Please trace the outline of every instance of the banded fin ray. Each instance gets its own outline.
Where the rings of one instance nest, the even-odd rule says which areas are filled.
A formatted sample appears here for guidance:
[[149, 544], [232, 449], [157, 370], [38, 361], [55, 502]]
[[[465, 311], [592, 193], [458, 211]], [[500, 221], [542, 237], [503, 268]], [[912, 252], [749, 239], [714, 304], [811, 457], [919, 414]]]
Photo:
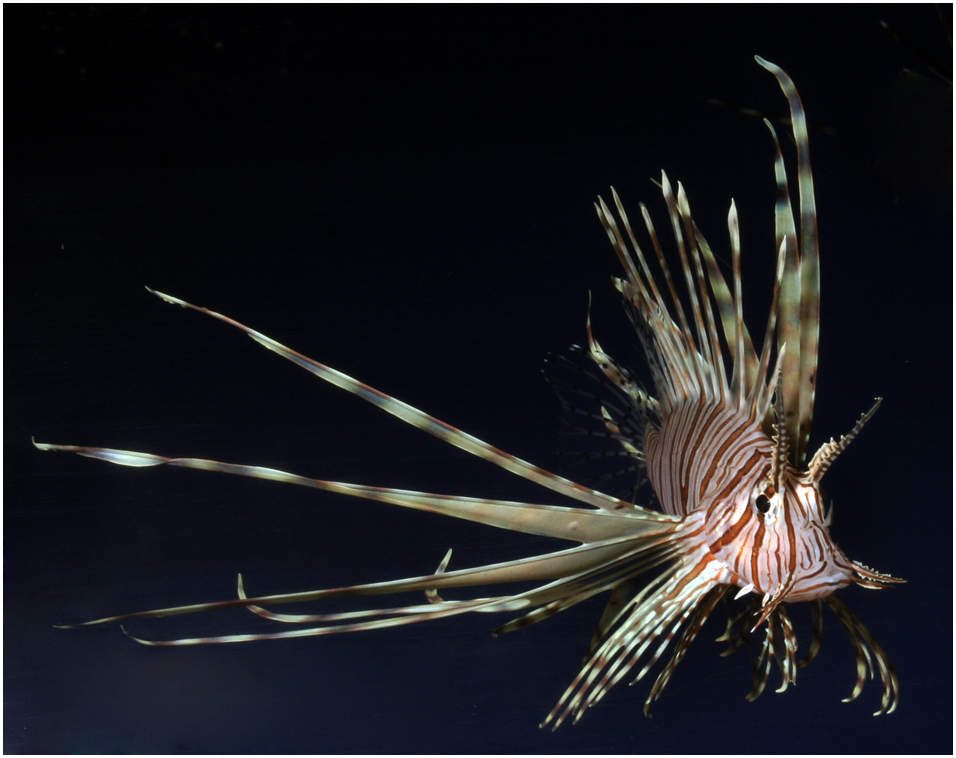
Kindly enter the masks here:
[[815, 201], [808, 145], [806, 118], [801, 99], [791, 78], [779, 67], [755, 55], [756, 62], [775, 76], [788, 102], [791, 113], [791, 124], [797, 151], [797, 181], [799, 196], [800, 236], [798, 246], [792, 208], [787, 187], [787, 179], [779, 144], [774, 128], [767, 122], [777, 148], [775, 171], [777, 182], [776, 232], [778, 248], [787, 239], [787, 267], [780, 295], [778, 345], [787, 344], [787, 356], [784, 368], [784, 403], [787, 414], [787, 433], [791, 441], [790, 462], [801, 467], [805, 462], [814, 405], [818, 356], [820, 305], [820, 263]]
[[647, 535], [668, 530], [679, 521], [675, 517], [631, 507], [610, 513], [578, 508], [438, 494], [313, 479], [266, 467], [241, 465], [194, 458], [171, 458], [140, 452], [101, 448], [49, 444], [33, 442], [39, 450], [71, 452], [119, 465], [138, 467], [165, 465], [231, 474], [292, 484], [428, 511], [514, 531], [584, 543], [592, 543], [623, 535]]
[[[559, 476], [505, 452], [405, 403], [319, 362], [301, 355], [270, 338], [224, 315], [153, 290], [147, 287], [148, 291], [167, 302], [200, 312], [238, 328], [263, 346], [311, 372], [320, 378], [365, 400], [402, 420], [467, 452], [489, 461], [509, 471], [561, 494], [604, 510], [616, 511], [635, 508], [630, 503]], [[646, 509], [639, 509], [642, 514], [652, 518], [659, 515]]]

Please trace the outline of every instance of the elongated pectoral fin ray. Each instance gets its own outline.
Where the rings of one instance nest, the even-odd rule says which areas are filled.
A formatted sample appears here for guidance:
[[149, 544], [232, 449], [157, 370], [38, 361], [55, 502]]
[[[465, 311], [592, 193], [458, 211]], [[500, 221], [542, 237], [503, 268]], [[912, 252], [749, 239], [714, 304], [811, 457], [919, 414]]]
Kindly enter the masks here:
[[[301, 623], [321, 621], [329, 625], [271, 633], [240, 634], [167, 640], [149, 640], [134, 636], [121, 626], [122, 631], [136, 642], [150, 646], [186, 646], [206, 644], [221, 644], [316, 636], [393, 627], [437, 619], [474, 611], [502, 612], [522, 607], [526, 603], [504, 596], [500, 598], [485, 598], [478, 600], [453, 602], [351, 613], [304, 616], [293, 623]], [[348, 623], [334, 623], [356, 618], [390, 616], [394, 617]], [[260, 614], [272, 618], [272, 614]]]
[[139, 467], [168, 465], [251, 477], [299, 485], [456, 517], [510, 530], [585, 543], [590, 543], [630, 534], [647, 534], [671, 529], [677, 518], [634, 507], [615, 513], [574, 508], [436, 494], [376, 487], [308, 478], [270, 468], [232, 464], [196, 458], [168, 458], [147, 453], [101, 448], [47, 444], [33, 442], [41, 450], [66, 451], [120, 465]]
[[[258, 605], [246, 605], [246, 609], [259, 616], [274, 621], [293, 624], [312, 623], [335, 623], [350, 620], [371, 618], [392, 615], [410, 615], [415, 613], [426, 614], [432, 606], [419, 605], [396, 608], [378, 609], [320, 614], [296, 614], [276, 613]], [[436, 590], [426, 590], [425, 592], [430, 604], [440, 604], [444, 607], [475, 607], [487, 604], [493, 598], [484, 598], [461, 601], [447, 602], [438, 596]], [[238, 596], [240, 600], [250, 600], [245, 592], [241, 573], [238, 578]], [[493, 599], [498, 601], [506, 600], [508, 596], [501, 596]], [[435, 575], [444, 573], [440, 566]]]
[[[154, 618], [238, 607], [264, 606], [307, 602], [335, 598], [343, 598], [526, 581], [551, 581], [555, 583], [538, 589], [533, 601], [537, 604], [549, 602], [566, 594], [568, 587], [583, 576], [598, 572], [601, 582], [613, 581], [621, 571], [640, 572], [674, 555], [673, 538], [669, 535], [654, 535], [643, 537], [624, 537], [580, 546], [539, 556], [490, 565], [399, 580], [330, 589], [247, 598], [242, 590], [238, 599], [182, 606], [123, 614], [77, 624], [61, 625], [57, 628], [72, 628], [105, 624], [132, 618]], [[507, 606], [487, 610], [515, 610], [527, 607], [532, 601], [519, 603], [516, 596], [493, 599], [508, 602]], [[454, 607], [474, 610], [473, 603]], [[550, 587], [556, 595], [547, 594]]]
[[266, 336], [226, 316], [148, 288], [146, 289], [167, 302], [200, 312], [229, 324], [243, 331], [260, 344], [330, 383], [356, 395], [402, 420], [463, 450], [493, 463], [524, 478], [574, 499], [602, 509], [615, 511], [633, 507], [629, 503], [546, 471], [530, 463], [502, 451], [462, 431], [345, 374], [295, 352]]
[[[74, 628], [139, 618], [155, 618], [244, 606], [260, 616], [288, 623], [321, 623], [320, 627], [269, 634], [245, 634], [152, 641], [128, 635], [138, 642], [149, 645], [188, 645], [225, 643], [309, 636], [367, 630], [425, 621], [468, 612], [496, 613], [517, 611], [557, 602], [556, 611], [563, 610], [592, 595], [610, 588], [622, 575], [631, 576], [647, 571], [676, 556], [673, 544], [619, 539], [536, 557], [469, 569], [387, 582], [307, 592], [249, 598], [239, 577], [238, 599], [126, 614], [58, 628]], [[430, 589], [471, 586], [548, 579], [549, 583], [517, 594], [456, 601], [444, 601], [392, 608], [374, 609], [327, 614], [276, 614], [266, 610], [265, 606], [340, 598], [392, 594]]]

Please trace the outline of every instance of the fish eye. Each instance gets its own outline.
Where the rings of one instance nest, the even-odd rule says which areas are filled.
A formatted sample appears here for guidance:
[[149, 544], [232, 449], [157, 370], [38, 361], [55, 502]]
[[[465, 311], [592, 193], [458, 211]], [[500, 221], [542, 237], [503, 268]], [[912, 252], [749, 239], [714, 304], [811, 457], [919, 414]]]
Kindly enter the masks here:
[[755, 499], [755, 506], [760, 513], [765, 514], [770, 510], [771, 503], [767, 495], [760, 493]]

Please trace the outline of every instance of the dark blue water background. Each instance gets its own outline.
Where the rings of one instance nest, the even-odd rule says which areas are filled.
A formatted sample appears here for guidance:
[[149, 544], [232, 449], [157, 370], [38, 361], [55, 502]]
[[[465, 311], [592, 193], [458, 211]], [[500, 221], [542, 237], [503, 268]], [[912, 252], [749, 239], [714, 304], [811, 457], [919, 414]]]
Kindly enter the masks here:
[[[928, 7], [855, 5], [643, 8], [233, 9], [5, 7], [5, 316], [4, 749], [8, 752], [639, 752], [952, 752], [951, 88], [878, 26], [884, 17], [934, 56], [951, 59], [944, 31]], [[537, 727], [576, 672], [602, 604], [588, 603], [538, 626], [492, 640], [497, 618], [477, 616], [364, 634], [220, 647], [153, 649], [131, 643], [114, 627], [58, 632], [52, 625], [140, 609], [230, 598], [240, 570], [251, 594], [304, 590], [429, 573], [453, 546], [453, 569], [553, 550], [550, 541], [293, 487], [182, 470], [123, 468], [33, 449], [28, 440], [108, 446], [272, 466], [319, 477], [448, 493], [560, 503], [558, 498], [416, 431], [281, 360], [224, 325], [157, 301], [143, 285], [216, 309], [547, 469], [563, 465], [558, 451], [579, 447], [562, 436], [558, 405], [539, 375], [545, 355], [582, 340], [590, 290], [595, 333], [618, 360], [645, 371], [610, 278], [620, 270], [590, 203], [613, 183], [636, 218], [638, 200], [648, 202], [663, 233], [668, 227], [654, 179], [662, 168], [686, 184], [698, 226], [727, 259], [726, 210], [735, 197], [743, 229], [746, 317], [762, 333], [772, 268], [772, 143], [760, 120], [706, 98], [785, 116], [785, 99], [754, 53], [782, 65], [797, 83], [809, 114], [822, 248], [822, 330], [817, 409], [811, 446], [847, 431], [878, 394], [885, 405], [825, 480], [835, 504], [834, 537], [851, 557], [911, 580], [898, 590], [842, 593], [890, 654], [902, 683], [899, 711], [875, 720], [879, 682], [845, 706], [855, 678], [852, 648], [833, 617], [828, 617], [823, 653], [788, 692], [746, 703], [751, 671], [745, 653], [719, 659], [720, 611], [682, 663], [649, 721], [640, 712], [650, 682], [614, 690], [578, 724], [552, 733]], [[130, 632], [158, 638], [262, 629], [267, 623], [237, 612], [129, 623]]]

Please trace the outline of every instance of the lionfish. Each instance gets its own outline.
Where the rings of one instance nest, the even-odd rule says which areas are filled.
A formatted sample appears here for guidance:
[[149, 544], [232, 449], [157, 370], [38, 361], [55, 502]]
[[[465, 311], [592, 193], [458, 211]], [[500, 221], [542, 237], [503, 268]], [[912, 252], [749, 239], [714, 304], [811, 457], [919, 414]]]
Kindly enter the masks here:
[[[797, 153], [800, 227], [798, 236], [782, 153], [773, 126], [765, 120], [775, 145], [775, 229], [777, 256], [772, 305], [759, 355], [743, 322], [739, 222], [733, 201], [728, 216], [732, 264], [732, 290], [692, 217], [686, 191], [663, 174], [660, 183], [681, 264], [689, 312], [684, 307], [646, 206], [639, 206], [663, 279], [655, 278], [616, 192], [611, 190], [617, 215], [598, 197], [596, 211], [627, 276], [614, 281], [648, 360], [656, 395], [650, 395], [628, 371], [604, 352], [587, 325], [588, 346], [584, 351], [597, 366], [618, 402], [601, 401], [599, 421], [648, 479], [660, 511], [642, 507], [539, 468], [319, 362], [310, 359], [225, 316], [151, 290], [166, 302], [196, 310], [240, 329], [257, 342], [326, 381], [463, 450], [579, 503], [574, 507], [445, 495], [313, 479], [267, 468], [111, 449], [35, 443], [41, 450], [63, 450], [125, 466], [173, 465], [280, 481], [461, 518], [506, 529], [580, 543], [552, 553], [468, 569], [447, 570], [451, 550], [432, 575], [300, 593], [248, 598], [239, 576], [238, 599], [125, 614], [68, 626], [75, 627], [241, 606], [274, 622], [313, 626], [269, 634], [244, 634], [159, 641], [132, 638], [145, 645], [194, 645], [311, 636], [389, 627], [468, 613], [522, 612], [493, 634], [532, 625], [601, 593], [611, 593], [582, 668], [541, 726], [578, 718], [631, 671], [641, 680], [675, 640], [674, 649], [645, 700], [646, 715], [719, 601], [747, 597], [746, 609], [732, 614], [722, 637], [732, 653], [763, 625], [766, 635], [754, 653], [751, 701], [762, 693], [775, 661], [785, 690], [821, 647], [823, 602], [833, 610], [847, 632], [856, 654], [857, 682], [846, 703], [860, 695], [866, 676], [879, 671], [883, 689], [878, 715], [896, 710], [900, 684], [884, 650], [835, 592], [852, 583], [875, 590], [903, 581], [848, 559], [828, 534], [832, 513], [825, 513], [820, 479], [876, 411], [880, 399], [840, 441], [826, 441], [806, 463], [815, 392], [819, 326], [819, 256], [815, 206], [804, 111], [794, 83], [782, 69], [758, 57], [757, 62], [775, 76], [788, 101]], [[336, 598], [390, 594], [423, 590], [428, 602], [391, 608], [320, 614], [276, 613], [268, 606]], [[444, 599], [439, 590], [528, 581], [536, 585], [518, 593], [462, 600]], [[797, 639], [785, 604], [809, 602], [814, 632], [807, 655], [796, 661]]]

